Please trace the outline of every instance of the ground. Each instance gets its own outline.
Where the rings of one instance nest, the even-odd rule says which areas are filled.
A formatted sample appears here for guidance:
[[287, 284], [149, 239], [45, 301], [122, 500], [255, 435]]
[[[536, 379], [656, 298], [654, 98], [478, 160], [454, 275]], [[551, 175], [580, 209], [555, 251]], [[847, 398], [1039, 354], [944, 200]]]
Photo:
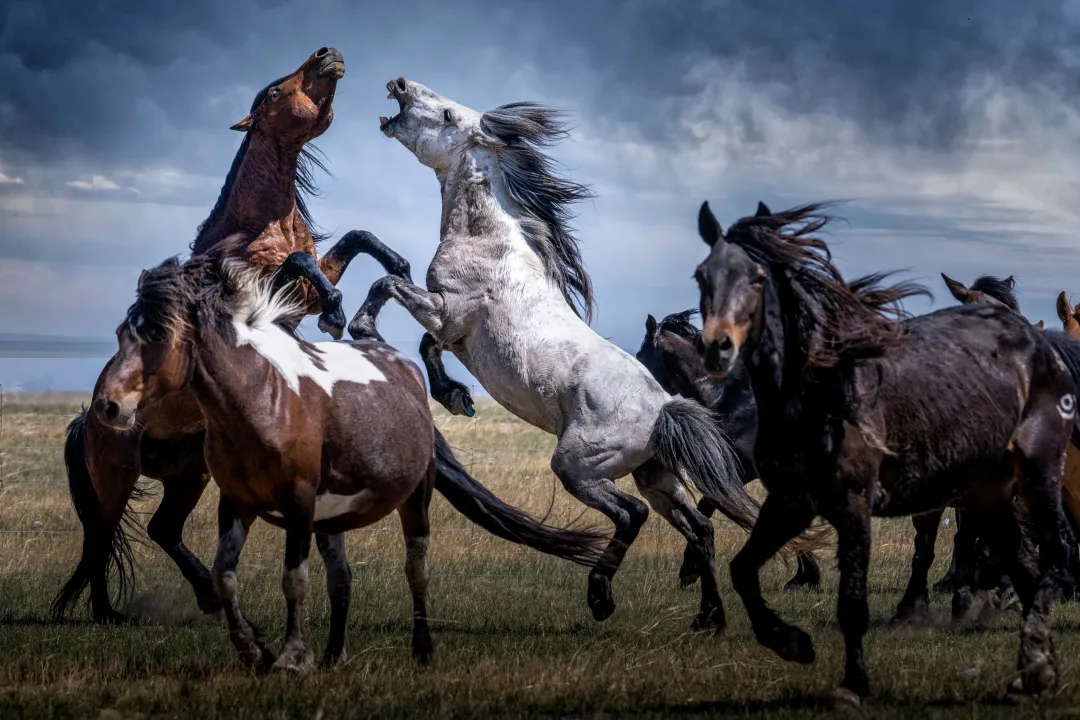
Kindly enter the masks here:
[[[255, 677], [239, 665], [220, 619], [200, 616], [186, 583], [157, 546], [139, 547], [135, 595], [124, 609], [137, 620], [117, 628], [89, 624], [83, 614], [67, 625], [51, 624], [48, 604], [77, 561], [82, 536], [67, 494], [61, 451], [63, 427], [85, 397], [9, 395], [3, 400], [0, 453], [0, 717], [156, 718], [517, 717], [628, 717], [758, 715], [786, 718], [815, 717], [827, 711], [819, 700], [841, 678], [842, 646], [835, 620], [836, 574], [831, 556], [825, 559], [824, 591], [788, 593], [780, 590], [793, 568], [775, 561], [763, 572], [763, 587], [777, 609], [813, 634], [819, 661], [810, 667], [787, 665], [755, 643], [739, 600], [731, 590], [727, 562], [745, 538], [729, 521], [716, 522], [722, 586], [731, 627], [721, 636], [689, 633], [699, 594], [677, 584], [683, 541], [653, 514], [613, 584], [619, 608], [604, 624], [592, 621], [585, 602], [586, 570], [503, 542], [470, 525], [437, 495], [433, 505], [430, 604], [436, 658], [434, 668], [417, 671], [409, 661], [410, 602], [403, 571], [403, 544], [396, 516], [348, 536], [348, 553], [354, 572], [349, 664], [337, 671], [317, 671], [306, 677]], [[933, 627], [893, 629], [886, 624], [907, 579], [913, 534], [907, 520], [876, 521], [870, 584], [872, 628], [865, 642], [874, 694], [863, 710], [873, 717], [999, 717], [1069, 715], [1080, 703], [1080, 607], [1061, 605], [1053, 615], [1062, 682], [1056, 697], [1021, 711], [1001, 703], [1002, 690], [1014, 675], [1019, 619], [1015, 613], [1000, 613], [983, 632], [958, 634], [945, 629], [949, 599], [935, 595]], [[507, 500], [561, 524], [577, 520], [581, 509], [556, 485], [547, 465], [553, 440], [491, 405], [482, 405], [475, 420], [439, 415], [438, 422], [465, 464], [492, 490]], [[241, 603], [280, 648], [285, 606], [280, 589], [283, 533], [258, 523], [239, 563]], [[211, 486], [185, 530], [188, 543], [205, 562], [213, 557], [215, 490]], [[317, 654], [325, 641], [328, 617], [321, 562], [313, 558], [309, 626]], [[943, 573], [951, 551], [952, 527], [944, 527], [939, 540], [933, 580]], [[135, 505], [144, 523], [157, 503], [156, 496]]]

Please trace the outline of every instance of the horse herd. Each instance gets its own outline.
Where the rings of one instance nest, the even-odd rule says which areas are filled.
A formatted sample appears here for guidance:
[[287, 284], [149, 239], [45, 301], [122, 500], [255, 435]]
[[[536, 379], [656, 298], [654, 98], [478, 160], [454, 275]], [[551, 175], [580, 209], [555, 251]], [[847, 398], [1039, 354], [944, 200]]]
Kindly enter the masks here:
[[[926, 612], [934, 540], [943, 508], [955, 507], [960, 521], [948, 584], [954, 591], [954, 619], [964, 623], [997, 597], [1015, 596], [1023, 615], [1017, 677], [1006, 692], [1018, 700], [1049, 692], [1058, 676], [1049, 620], [1052, 603], [1073, 595], [1079, 505], [1069, 502], [1080, 429], [1076, 414], [1080, 340], [1030, 325], [1018, 312], [1011, 282], [982, 278], [970, 288], [944, 278], [962, 305], [910, 318], [900, 301], [926, 290], [911, 284], [888, 285], [884, 273], [845, 282], [816, 233], [830, 220], [826, 204], [775, 212], [763, 205], [725, 231], [705, 203], [697, 221], [709, 254], [696, 270], [703, 330], [694, 328], [688, 311], [648, 322], [636, 360], [589, 328], [594, 292], [568, 221], [572, 202], [591, 196], [588, 188], [559, 176], [545, 149], [567, 134], [559, 112], [533, 103], [513, 103], [481, 114], [402, 77], [385, 85], [399, 112], [378, 124], [438, 177], [442, 203], [440, 241], [423, 287], [412, 283], [409, 263], [368, 232], [349, 231], [322, 257], [305, 198], [322, 163], [307, 145], [331, 126], [336, 86], [346, 70], [341, 52], [322, 47], [292, 73], [266, 85], [235, 129], [245, 133], [219, 197], [183, 262], [173, 258], [141, 274], [136, 300], [117, 329], [119, 350], [100, 374], [91, 403], [70, 424], [65, 449], [71, 496], [85, 533], [81, 559], [52, 608], [62, 617], [88, 588], [93, 618], [116, 621], [110, 577], [122, 594], [132, 579], [127, 507], [141, 475], [161, 481], [164, 494], [146, 532], [176, 563], [205, 613], [224, 611], [233, 644], [246, 664], [261, 670], [307, 671], [314, 663], [304, 617], [311, 537], [325, 565], [332, 620], [322, 662], [332, 666], [345, 660], [351, 577], [342, 534], [398, 511], [405, 538], [406, 576], [413, 600], [413, 656], [426, 664], [434, 653], [425, 611], [430, 498], [438, 491], [462, 514], [499, 537], [588, 566], [587, 603], [597, 621], [615, 612], [612, 580], [652, 508], [687, 539], [680, 581], [701, 586], [694, 629], [721, 632], [726, 625], [710, 516], [718, 510], [751, 533], [729, 569], [758, 641], [789, 661], [813, 662], [811, 636], [781, 619], [763, 600], [758, 570], [779, 551], [797, 554], [798, 570], [788, 587], [817, 586], [821, 580], [814, 551], [836, 536], [840, 576], [838, 614], [847, 652], [837, 703], [856, 704], [870, 692], [861, 641], [868, 627], [867, 585], [871, 516], [913, 515], [917, 533], [911, 580], [896, 615], [901, 620]], [[440, 353], [451, 351], [499, 403], [527, 422], [558, 437], [550, 467], [569, 493], [610, 520], [615, 531], [550, 527], [501, 501], [468, 475], [434, 425], [421, 369], [382, 340], [375, 327], [379, 309], [391, 298], [402, 304], [426, 331], [420, 346], [432, 397], [455, 414], [474, 414], [468, 388], [447, 376]], [[284, 648], [275, 657], [240, 610], [236, 570], [250, 526], [260, 518], [286, 531], [282, 585], [288, 612]], [[319, 312], [319, 328], [340, 341], [346, 326], [338, 280], [358, 254], [372, 255], [385, 269], [348, 327], [353, 342], [309, 343], [296, 334], [303, 316]], [[219, 487], [218, 545], [211, 571], [184, 545], [181, 530], [212, 476]], [[1062, 295], [1058, 308], [1067, 329], [1080, 335], [1080, 313]], [[760, 507], [743, 486], [758, 477], [769, 493]], [[618, 489], [614, 480], [631, 474], [645, 502]], [[832, 527], [810, 527], [819, 515]]]

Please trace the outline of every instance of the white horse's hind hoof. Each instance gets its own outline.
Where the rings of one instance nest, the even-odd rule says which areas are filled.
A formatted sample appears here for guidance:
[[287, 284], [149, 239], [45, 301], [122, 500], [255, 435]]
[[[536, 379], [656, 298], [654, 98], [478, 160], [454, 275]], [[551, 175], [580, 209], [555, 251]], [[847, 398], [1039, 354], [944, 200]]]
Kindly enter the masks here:
[[834, 710], [851, 711], [860, 712], [862, 708], [862, 700], [856, 693], [846, 688], [840, 687], [830, 692], [828, 696], [828, 702]]

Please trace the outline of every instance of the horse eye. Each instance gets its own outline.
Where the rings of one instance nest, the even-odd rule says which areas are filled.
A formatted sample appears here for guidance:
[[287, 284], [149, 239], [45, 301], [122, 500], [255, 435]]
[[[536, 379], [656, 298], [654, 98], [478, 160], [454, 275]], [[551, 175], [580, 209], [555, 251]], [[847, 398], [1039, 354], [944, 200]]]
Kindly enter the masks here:
[[268, 90], [267, 96], [270, 101], [276, 101], [280, 97], [281, 93], [280, 89], [277, 87], [273, 87]]
[[451, 124], [453, 123], [453, 117], [451, 112], [449, 109], [445, 109], [443, 115], [443, 117], [446, 123]]

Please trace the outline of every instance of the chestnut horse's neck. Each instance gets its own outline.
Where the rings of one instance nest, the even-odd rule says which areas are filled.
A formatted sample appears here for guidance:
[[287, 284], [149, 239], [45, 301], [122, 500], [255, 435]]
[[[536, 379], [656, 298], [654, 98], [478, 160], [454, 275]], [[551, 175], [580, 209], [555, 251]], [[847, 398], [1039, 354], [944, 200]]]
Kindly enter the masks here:
[[1080, 340], [1080, 324], [1075, 315], [1071, 315], [1068, 319], [1063, 322], [1063, 330], [1068, 334], [1074, 338]]
[[290, 252], [298, 250], [314, 251], [312, 235], [303, 217], [297, 191], [297, 179], [301, 159], [302, 145], [280, 142], [261, 133], [251, 131], [241, 145], [217, 202], [192, 245], [192, 252], [197, 254], [206, 252], [228, 237], [237, 234], [241, 236], [241, 247], [245, 248], [267, 235], [275, 235], [284, 246], [281, 260]]

